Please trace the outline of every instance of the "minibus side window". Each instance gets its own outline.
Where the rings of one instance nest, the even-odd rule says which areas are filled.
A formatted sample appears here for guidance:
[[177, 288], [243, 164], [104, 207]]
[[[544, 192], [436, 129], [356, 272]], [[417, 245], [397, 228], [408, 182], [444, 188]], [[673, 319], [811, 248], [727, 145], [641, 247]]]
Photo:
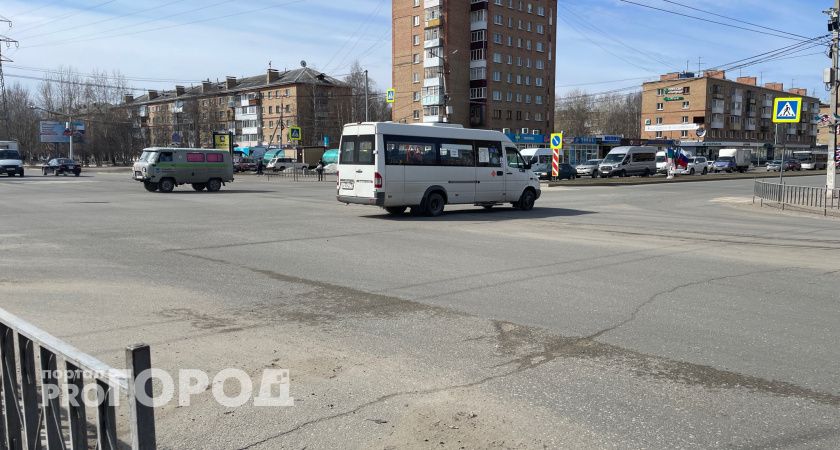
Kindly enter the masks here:
[[173, 162], [173, 153], [171, 152], [161, 152], [159, 157], [158, 162]]

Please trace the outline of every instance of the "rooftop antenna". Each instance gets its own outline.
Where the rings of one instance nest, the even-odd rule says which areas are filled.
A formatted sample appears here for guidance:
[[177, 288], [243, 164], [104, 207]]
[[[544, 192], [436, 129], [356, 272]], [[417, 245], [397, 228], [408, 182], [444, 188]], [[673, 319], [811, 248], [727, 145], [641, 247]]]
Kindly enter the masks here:
[[270, 71], [272, 68], [272, 61], [270, 60], [268, 64], [268, 67]]

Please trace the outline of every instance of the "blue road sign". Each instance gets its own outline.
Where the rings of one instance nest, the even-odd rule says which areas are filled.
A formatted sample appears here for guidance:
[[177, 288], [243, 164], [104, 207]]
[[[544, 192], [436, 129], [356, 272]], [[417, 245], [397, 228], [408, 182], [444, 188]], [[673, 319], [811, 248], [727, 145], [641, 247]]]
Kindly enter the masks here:
[[774, 116], [773, 123], [795, 123], [800, 121], [802, 108], [802, 98], [777, 98], [774, 102]]

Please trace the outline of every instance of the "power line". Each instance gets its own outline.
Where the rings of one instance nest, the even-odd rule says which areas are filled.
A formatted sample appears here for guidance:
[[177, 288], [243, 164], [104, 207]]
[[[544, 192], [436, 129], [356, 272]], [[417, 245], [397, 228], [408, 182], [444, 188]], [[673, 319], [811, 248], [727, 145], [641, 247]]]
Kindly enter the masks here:
[[[101, 36], [101, 34], [120, 30], [125, 30], [126, 26], [117, 27], [73, 37], [69, 39], [65, 39], [56, 41], [52, 41], [26, 46], [24, 48], [32, 48], [57, 45], [71, 43], [85, 42], [142, 33], [162, 29], [217, 19], [220, 17], [216, 16], [211, 18], [197, 21], [150, 29], [133, 31], [112, 35]], [[224, 4], [229, 3], [233, 0], [222, 0], [211, 4], [167, 15], [167, 19], [195, 12], [212, 8]], [[131, 28], [151, 23], [155, 23], [161, 21], [158, 19], [152, 19], [140, 22], [127, 26]], [[269, 7], [284, 6], [282, 5], [275, 5]], [[236, 13], [227, 17], [241, 14]], [[301, 2], [307, 0], [297, 0]]]
[[50, 19], [46, 21], [38, 23], [30, 27], [19, 30], [19, 33], [24, 33], [27, 31], [34, 29], [39, 28], [45, 25], [55, 22], [59, 20], [70, 18], [80, 14], [85, 11], [90, 11], [109, 4], [114, 2], [117, 0], [107, 0], [107, 1], [85, 8], [81, 8], [74, 13], [57, 15]]
[[[362, 28], [367, 29], [371, 21], [378, 13], [384, 4], [384, 0], [380, 0], [374, 9], [370, 13], [356, 33], [344, 42], [336, 51], [324, 66], [326, 70], [329, 69], [330, 65], [349, 43], [355, 39], [356, 43], [353, 48], [354, 49], [363, 35]], [[344, 57], [336, 64], [339, 68], [349, 53], [354, 50], [349, 51], [344, 53]]]
[[736, 22], [741, 23], [759, 28], [761, 28], [776, 32], [787, 34], [805, 39], [809, 39], [808, 37], [789, 32], [789, 31], [782, 30], [757, 24], [739, 19], [723, 15], [691, 6], [671, 0], [662, 0], [662, 1], [694, 10], [718, 17], [727, 19]]
[[150, 8], [141, 10], [137, 10], [133, 12], [116, 16], [93, 22], [86, 23], [82, 25], [78, 25], [68, 28], [28, 36], [24, 36], [25, 38], [30, 40], [68, 31], [72, 31], [80, 28], [84, 28], [115, 20], [133, 16], [138, 14], [152, 11], [166, 7], [172, 6], [172, 5], [186, 1], [187, 0], [175, 0], [168, 3], [163, 4]]
[[744, 27], [727, 23], [687, 14], [669, 10], [629, 0], [618, 0], [622, 2], [630, 4], [675, 15], [694, 19], [720, 25], [743, 30], [761, 34], [768, 35], [791, 40], [800, 40], [789, 33], [783, 34], [777, 34], [772, 32], [756, 30], [751, 28]]
[[[118, 77], [126, 80], [133, 81], [150, 82], [196, 84], [201, 83], [205, 80], [168, 79], [145, 77], [138, 77], [126, 76], [121, 74], [117, 74]], [[8, 67], [21, 70], [61, 75], [68, 73], [61, 70], [34, 67], [30, 66], [8, 65]], [[91, 78], [101, 77], [108, 74], [82, 73], [73, 72], [69, 73], [71, 74]]]

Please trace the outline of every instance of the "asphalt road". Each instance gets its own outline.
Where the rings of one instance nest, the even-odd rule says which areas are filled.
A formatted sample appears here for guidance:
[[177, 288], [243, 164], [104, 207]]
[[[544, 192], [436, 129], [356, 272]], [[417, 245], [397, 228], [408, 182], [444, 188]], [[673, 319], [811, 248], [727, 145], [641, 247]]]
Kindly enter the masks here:
[[[751, 207], [751, 180], [622, 187], [564, 187], [547, 189], [532, 212], [455, 207], [439, 218], [389, 217], [377, 208], [337, 204], [332, 183], [265, 181], [247, 175], [215, 195], [182, 188], [171, 194], [151, 194], [119, 172], [73, 177], [0, 178], [0, 296], [3, 307], [116, 367], [124, 366], [124, 346], [142, 341], [152, 345], [154, 366], [167, 370], [240, 368], [258, 378], [264, 368], [289, 368], [294, 408], [221, 407], [208, 392], [195, 396], [190, 407], [164, 406], [156, 410], [160, 448], [737, 448], [837, 448], [840, 444], [840, 222], [836, 220]], [[817, 176], [796, 182], [821, 184]]]

